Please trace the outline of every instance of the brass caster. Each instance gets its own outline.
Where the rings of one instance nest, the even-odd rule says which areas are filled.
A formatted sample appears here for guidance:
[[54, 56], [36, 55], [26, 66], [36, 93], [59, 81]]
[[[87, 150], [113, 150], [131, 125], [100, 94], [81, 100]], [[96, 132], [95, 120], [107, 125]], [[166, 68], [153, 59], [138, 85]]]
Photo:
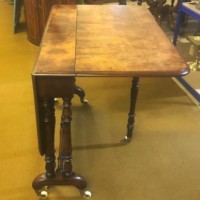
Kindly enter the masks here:
[[88, 100], [84, 100], [80, 102], [84, 103], [82, 104], [88, 104]]
[[46, 199], [48, 197], [48, 193], [46, 188], [45, 188], [40, 191], [39, 192], [39, 197], [43, 199]]
[[81, 190], [81, 195], [84, 196], [82, 197], [87, 199], [91, 198], [92, 194], [90, 191], [86, 190], [82, 191]]
[[129, 137], [126, 135], [122, 141], [122, 142], [129, 143], [131, 141], [131, 137]]
[[54, 98], [54, 101], [57, 105], [59, 102], [57, 98]]

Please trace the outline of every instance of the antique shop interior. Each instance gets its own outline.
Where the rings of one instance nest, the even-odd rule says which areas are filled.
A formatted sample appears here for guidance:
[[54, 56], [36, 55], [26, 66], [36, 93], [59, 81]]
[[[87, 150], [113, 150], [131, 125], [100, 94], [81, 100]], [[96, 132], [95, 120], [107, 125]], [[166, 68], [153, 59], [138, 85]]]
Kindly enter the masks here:
[[[79, 97], [75, 94], [72, 103], [72, 110], [73, 114], [71, 125], [72, 130], [73, 170], [84, 177], [87, 181], [87, 190], [91, 192], [91, 200], [200, 200], [200, 116], [200, 67], [199, 63], [200, 31], [198, 20], [186, 14], [177, 39], [176, 47], [190, 68], [190, 73], [183, 77], [141, 77], [140, 79], [133, 136], [131, 142], [125, 142], [124, 137], [126, 133], [132, 77], [78, 77], [75, 83], [85, 89], [85, 98], [89, 103], [81, 103]], [[45, 1], [29, 0], [24, 2], [16, 0], [0, 0], [0, 64], [1, 68], [0, 81], [0, 103], [1, 107], [0, 128], [1, 153], [0, 178], [0, 188], [1, 200], [33, 200], [44, 197], [54, 200], [78, 200], [83, 198], [81, 192], [74, 186], [56, 186], [48, 187], [48, 195], [38, 197], [32, 187], [32, 181], [39, 174], [45, 171], [44, 157], [41, 156], [38, 150], [38, 145], [33, 88], [31, 76], [32, 70], [40, 48], [41, 40], [51, 6], [49, 2], [54, 1]], [[143, 6], [149, 10], [170, 41], [173, 42], [174, 30], [179, 4], [175, 1], [172, 6], [172, 1], [163, 2], [161, 11], [156, 13], [151, 3], [160, 1], [128, 1], [126, 6]], [[58, 153], [59, 143], [59, 120], [62, 110], [62, 99], [58, 98], [55, 105], [56, 124], [55, 137], [55, 152]], [[113, 0], [89, 0], [78, 4], [97, 4], [101, 10], [101, 4], [120, 4]], [[40, 16], [39, 9], [43, 14], [43, 19], [33, 22], [35, 16]], [[70, 2], [71, 1], [63, 1], [55, 0], [56, 4]], [[39, 1], [44, 3], [34, 7]], [[148, 31], [144, 39], [148, 41]], [[146, 49], [145, 42], [141, 49]], [[195, 6], [197, 2], [190, 3]], [[198, 16], [200, 21], [200, 10]]]

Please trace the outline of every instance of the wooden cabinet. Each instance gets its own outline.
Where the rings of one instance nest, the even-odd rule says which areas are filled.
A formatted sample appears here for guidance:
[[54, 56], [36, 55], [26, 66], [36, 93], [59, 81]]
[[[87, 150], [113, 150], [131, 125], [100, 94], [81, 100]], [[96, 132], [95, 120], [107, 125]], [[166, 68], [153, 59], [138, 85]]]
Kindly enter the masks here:
[[45, 28], [52, 5], [57, 4], [75, 4], [75, 0], [24, 0], [25, 20], [26, 18], [27, 30], [28, 40], [37, 45], [39, 45]]

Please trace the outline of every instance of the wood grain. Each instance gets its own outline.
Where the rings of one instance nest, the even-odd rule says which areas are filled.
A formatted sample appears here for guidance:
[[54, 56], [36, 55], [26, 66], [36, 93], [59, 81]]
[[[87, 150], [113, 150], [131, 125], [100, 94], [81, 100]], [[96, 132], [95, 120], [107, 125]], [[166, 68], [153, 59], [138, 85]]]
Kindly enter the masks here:
[[48, 24], [48, 28], [45, 33], [42, 44], [40, 53], [36, 64], [35, 71], [36, 74], [58, 74], [66, 76], [180, 76], [188, 73], [187, 65], [176, 49], [158, 25], [150, 13], [147, 8], [141, 6], [103, 5], [79, 5], [75, 6], [55, 6], [52, 10]]

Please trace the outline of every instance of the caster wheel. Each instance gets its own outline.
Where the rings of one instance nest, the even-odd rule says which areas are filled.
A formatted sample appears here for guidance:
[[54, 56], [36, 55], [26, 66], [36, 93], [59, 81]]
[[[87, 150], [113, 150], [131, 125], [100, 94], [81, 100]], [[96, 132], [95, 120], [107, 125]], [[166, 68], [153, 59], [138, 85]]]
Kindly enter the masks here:
[[59, 102], [57, 98], [54, 98], [54, 101], [57, 105]]
[[83, 197], [84, 198], [88, 198], [86, 199], [91, 198], [92, 195], [90, 191], [81, 191], [81, 193]]
[[125, 136], [123, 140], [122, 141], [122, 142], [129, 143], [131, 141], [131, 137]]
[[41, 190], [43, 191], [40, 191], [39, 197], [43, 198], [41, 199], [46, 199], [48, 196], [48, 192], [45, 190]]
[[88, 104], [88, 100], [82, 99], [81, 98], [81, 103], [86, 104]]
[[84, 104], [88, 104], [88, 100], [84, 100], [83, 103]]

